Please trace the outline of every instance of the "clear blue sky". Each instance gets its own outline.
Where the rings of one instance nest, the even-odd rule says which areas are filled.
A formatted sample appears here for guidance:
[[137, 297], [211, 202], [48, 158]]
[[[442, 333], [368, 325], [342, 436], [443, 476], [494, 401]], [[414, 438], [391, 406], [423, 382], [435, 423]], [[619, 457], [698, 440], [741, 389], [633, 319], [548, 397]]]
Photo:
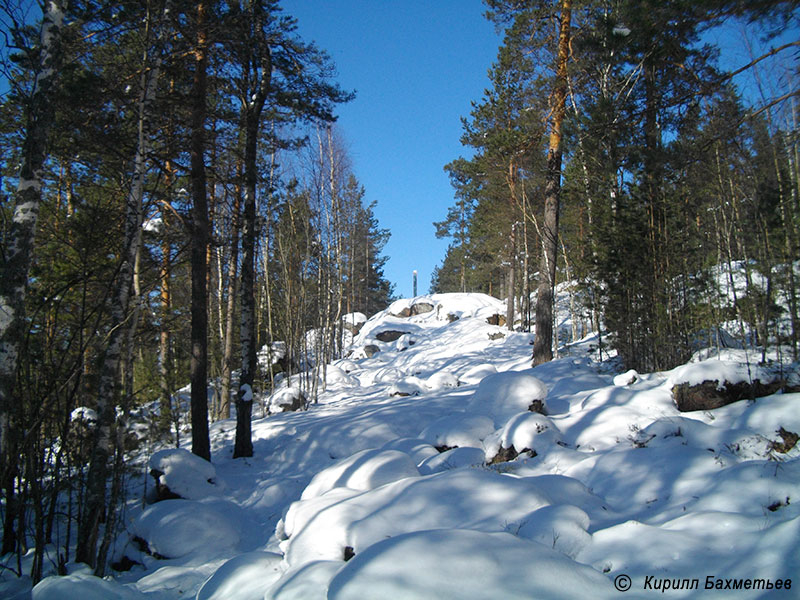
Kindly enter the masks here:
[[287, 0], [281, 3], [286, 13], [298, 18], [298, 35], [327, 51], [336, 64], [341, 88], [356, 91], [356, 100], [338, 109], [338, 128], [349, 150], [356, 176], [365, 188], [367, 201], [377, 200], [376, 215], [382, 227], [391, 230], [391, 238], [383, 252], [389, 259], [384, 271], [400, 298], [412, 295], [412, 271], [418, 270], [418, 294], [428, 293], [432, 269], [443, 260], [448, 241], [436, 239], [433, 222], [444, 219], [454, 195], [443, 166], [465, 152], [459, 142], [462, 116], [468, 116], [471, 101], [478, 101], [488, 84], [487, 71], [495, 58], [500, 41], [492, 24], [482, 16], [485, 8], [480, 0]]

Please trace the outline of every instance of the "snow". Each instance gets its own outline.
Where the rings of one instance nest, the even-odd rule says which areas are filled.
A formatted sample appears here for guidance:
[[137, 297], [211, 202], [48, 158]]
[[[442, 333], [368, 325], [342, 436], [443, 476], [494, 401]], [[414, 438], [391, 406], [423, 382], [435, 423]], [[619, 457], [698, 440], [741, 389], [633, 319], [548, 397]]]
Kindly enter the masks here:
[[144, 596], [115, 582], [94, 577], [90, 572], [73, 574], [60, 577], [49, 577], [40, 582], [33, 590], [32, 600], [63, 600], [67, 598], [78, 598], [82, 600], [107, 600], [111, 598], [118, 600], [143, 600]]
[[236, 507], [223, 502], [214, 503], [177, 499], [160, 501], [148, 508], [132, 523], [132, 535], [147, 542], [149, 553], [169, 558], [179, 558], [195, 552], [208, 552], [215, 553], [222, 549], [235, 547], [240, 540], [241, 528], [240, 523], [236, 516]]
[[253, 402], [253, 392], [252, 387], [248, 384], [244, 384], [240, 386], [240, 395], [241, 401], [246, 402]]
[[770, 381], [770, 374], [756, 364], [751, 364], [721, 360], [710, 360], [697, 363], [690, 363], [679, 367], [669, 372], [669, 381], [674, 385], [682, 384], [695, 385], [708, 381], [716, 381], [721, 386], [724, 381], [734, 384], [741, 383], [750, 383], [758, 379], [763, 383]]
[[367, 322], [368, 318], [364, 313], [358, 312], [346, 313], [342, 318], [342, 322], [351, 327], [351, 328], [355, 328], [361, 326]]
[[406, 477], [412, 477], [420, 475], [415, 464], [406, 453], [395, 450], [364, 450], [340, 461], [315, 475], [303, 492], [301, 500], [317, 497], [328, 491], [337, 487], [345, 487], [356, 490], [369, 490]]
[[[328, 596], [331, 600], [377, 600], [385, 598], [463, 600], [484, 600], [488, 597], [497, 597], [511, 600], [581, 598], [612, 598], [613, 588], [609, 580], [593, 569], [570, 560], [541, 544], [529, 542], [507, 533], [487, 533], [471, 530], [451, 529], [435, 531], [418, 531], [380, 541], [362, 555], [354, 557], [331, 581]], [[503, 591], [486, 594], [490, 590]]]
[[[102, 581], [74, 567], [68, 577], [49, 576], [34, 588], [34, 600], [69, 597], [278, 599], [489, 598], [618, 598], [614, 580], [625, 574], [631, 579], [631, 599], [662, 593], [645, 587], [647, 581], [698, 579], [699, 590], [670, 590], [670, 598], [725, 598], [724, 590], [703, 590], [706, 577], [787, 580], [800, 574], [800, 448], [779, 452], [780, 429], [800, 433], [800, 394], [781, 393], [708, 411], [678, 412], [671, 391], [676, 383], [747, 381], [769, 375], [739, 350], [728, 350], [707, 361], [699, 351], [691, 363], [664, 373], [609, 373], [608, 364], [596, 364], [596, 337], [560, 349], [560, 359], [530, 369], [531, 335], [492, 325], [486, 319], [505, 310], [501, 301], [479, 294], [444, 294], [402, 300], [367, 321], [352, 342], [351, 355], [326, 368], [326, 387], [308, 410], [274, 414], [253, 421], [254, 457], [232, 459], [234, 421], [212, 423], [212, 465], [181, 449], [154, 452], [149, 464], [184, 498], [141, 507], [134, 497], [126, 513], [127, 532], [116, 542], [115, 558], [125, 555], [139, 563], [130, 571]], [[791, 591], [736, 590], [735, 598], [796, 597], [796, 580]], [[404, 331], [415, 339], [414, 345], [378, 342], [374, 335], [387, 330]], [[512, 460], [489, 465], [499, 450], [513, 446], [520, 455]], [[432, 304], [434, 310], [406, 317], [395, 317], [416, 303]], [[16, 592], [5, 574], [0, 581], [0, 597]], [[362, 348], [376, 343], [382, 351], [368, 359]], [[530, 411], [539, 401], [547, 414]]]
[[87, 423], [97, 423], [98, 419], [97, 411], [87, 407], [77, 407], [70, 413], [70, 421], [75, 421]]
[[182, 498], [195, 500], [211, 496], [219, 495], [224, 487], [218, 482], [215, 466], [185, 449], [180, 448], [160, 450], [152, 455], [149, 462], [149, 468], [160, 473], [160, 482]]
[[617, 375], [613, 378], [613, 382], [615, 386], [625, 386], [632, 385], [638, 381], [640, 377], [636, 370], [631, 369], [621, 374]]
[[240, 600], [262, 600], [267, 589], [280, 578], [281, 572], [279, 568], [282, 558], [280, 554], [256, 551], [238, 555], [227, 561], [215, 571], [213, 575], [203, 584], [196, 596], [196, 600], [226, 600], [233, 598]]
[[146, 232], [153, 233], [160, 233], [164, 225], [162, 217], [153, 217], [144, 221], [142, 225], [142, 230]]
[[467, 411], [477, 414], [484, 414], [493, 419], [495, 426], [501, 427], [512, 417], [520, 412], [527, 411], [535, 401], [543, 401], [547, 395], [547, 389], [543, 382], [529, 373], [517, 372], [504, 372], [489, 375], [482, 379], [467, 406]]

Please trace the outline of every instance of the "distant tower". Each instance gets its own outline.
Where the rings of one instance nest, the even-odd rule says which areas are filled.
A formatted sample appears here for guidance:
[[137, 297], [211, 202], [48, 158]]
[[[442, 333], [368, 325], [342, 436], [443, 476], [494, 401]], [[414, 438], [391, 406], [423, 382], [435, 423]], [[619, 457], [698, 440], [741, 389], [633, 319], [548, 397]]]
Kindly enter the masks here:
[[413, 284], [412, 297], [416, 297], [417, 295], [417, 274], [418, 276], [417, 270], [413, 270], [413, 276], [412, 280]]

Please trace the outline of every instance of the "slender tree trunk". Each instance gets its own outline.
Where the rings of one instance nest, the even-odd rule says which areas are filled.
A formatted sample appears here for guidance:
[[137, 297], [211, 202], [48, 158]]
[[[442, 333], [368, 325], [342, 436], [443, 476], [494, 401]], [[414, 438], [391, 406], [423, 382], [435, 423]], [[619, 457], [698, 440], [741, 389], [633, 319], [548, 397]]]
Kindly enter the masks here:
[[252, 405], [254, 398], [253, 388], [256, 365], [255, 312], [255, 278], [256, 204], [255, 198], [257, 177], [256, 168], [258, 121], [254, 115], [246, 114], [245, 152], [245, 180], [244, 213], [242, 239], [241, 314], [241, 342], [242, 362], [237, 399], [237, 423], [233, 458], [253, 456], [251, 425]]
[[[108, 475], [108, 462], [115, 448], [114, 429], [121, 357], [126, 333], [125, 323], [128, 313], [136, 259], [141, 241], [141, 231], [144, 181], [148, 148], [147, 118], [150, 104], [155, 96], [158, 67], [149, 72], [146, 49], [140, 88], [138, 138], [131, 188], [126, 202], [123, 254], [123, 259], [116, 278], [111, 308], [111, 326], [107, 340], [106, 350], [100, 373], [97, 405], [98, 421], [87, 479], [87, 493], [85, 507], [79, 523], [76, 560], [94, 566], [98, 565], [96, 551], [100, 525], [106, 515], [106, 483]], [[101, 557], [100, 564], [101, 571], [105, 557]]]
[[507, 304], [506, 325], [509, 331], [513, 331], [515, 318], [516, 270], [517, 272], [516, 257], [517, 252], [516, 245], [516, 235], [517, 223], [513, 223], [510, 231], [509, 250], [509, 266], [507, 292], [508, 293]]
[[553, 308], [558, 242], [558, 229], [562, 151], [561, 144], [562, 128], [565, 112], [567, 88], [567, 66], [569, 58], [569, 47], [571, 20], [571, 0], [561, 0], [560, 23], [556, 69], [556, 76], [547, 161], [547, 175], [545, 189], [545, 202], [544, 221], [542, 229], [542, 253], [536, 312], [536, 331], [532, 364], [536, 365], [553, 360], [552, 346], [554, 317]]
[[255, 324], [255, 264], [257, 225], [256, 219], [257, 157], [259, 130], [262, 111], [271, 85], [272, 59], [270, 49], [263, 38], [265, 23], [262, 7], [256, 3], [250, 5], [254, 33], [259, 43], [255, 44], [258, 51], [255, 68], [251, 56], [246, 56], [242, 68], [253, 71], [254, 90], [248, 90], [242, 101], [242, 122], [245, 128], [244, 179], [244, 213], [242, 237], [241, 331], [242, 366], [237, 397], [237, 422], [233, 458], [253, 456], [251, 420], [254, 397], [253, 385], [257, 364], [257, 344]]
[[53, 120], [52, 90], [58, 78], [62, 60], [61, 45], [64, 9], [61, 2], [49, 1], [44, 9], [41, 34], [41, 56], [27, 108], [27, 116], [17, 191], [14, 195], [14, 212], [8, 233], [6, 251], [0, 258], [0, 485], [5, 490], [6, 502], [2, 554], [13, 551], [16, 547], [16, 533], [13, 525], [17, 507], [14, 482], [17, 474], [18, 428], [11, 418], [16, 409], [13, 405], [14, 391], [20, 345], [27, 331], [27, 323], [24, 306], [40, 204], [42, 196], [43, 166], [47, 156], [47, 139]]
[[[165, 202], [161, 207], [162, 231], [161, 254], [159, 277], [160, 289], [159, 293], [160, 309], [159, 354], [160, 414], [158, 424], [159, 432], [169, 433], [172, 421], [171, 390], [171, 348], [170, 330], [171, 308], [171, 246], [168, 235], [170, 215], [170, 208]], [[165, 169], [165, 186], [168, 197], [174, 180], [174, 171], [172, 162], [168, 159]], [[176, 432], [176, 442], [179, 447], [179, 432]]]
[[220, 418], [226, 419], [230, 417], [231, 391], [231, 381], [233, 365], [234, 316], [236, 301], [239, 243], [240, 219], [241, 185], [237, 185], [232, 212], [231, 254], [229, 260], [227, 278], [227, 297], [223, 351], [223, 360], [222, 383], [220, 405]]
[[208, 209], [204, 155], [205, 145], [207, 44], [207, 21], [208, 3], [204, 0], [196, 4], [196, 36], [194, 52], [195, 66], [192, 94], [193, 103], [191, 121], [191, 181], [193, 205], [192, 212], [191, 276], [192, 280], [191, 303], [191, 397], [192, 453], [210, 461], [210, 449], [207, 390], [208, 384], [208, 316], [207, 285]]

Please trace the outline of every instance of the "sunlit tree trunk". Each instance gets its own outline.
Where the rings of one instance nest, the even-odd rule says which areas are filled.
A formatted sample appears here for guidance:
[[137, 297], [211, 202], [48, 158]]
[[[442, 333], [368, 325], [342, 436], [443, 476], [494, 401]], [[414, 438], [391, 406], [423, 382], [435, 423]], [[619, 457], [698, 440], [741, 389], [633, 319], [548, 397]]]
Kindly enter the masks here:
[[553, 98], [552, 115], [547, 160], [547, 175], [545, 189], [545, 207], [542, 231], [542, 252], [536, 311], [536, 331], [533, 355], [534, 366], [553, 359], [552, 345], [554, 319], [553, 314], [554, 294], [558, 240], [558, 229], [562, 152], [561, 143], [563, 122], [565, 114], [567, 87], [567, 66], [569, 58], [570, 29], [571, 25], [571, 0], [561, 0], [560, 23], [556, 64], [556, 78]]
[[245, 80], [253, 83], [252, 88], [245, 86], [245, 95], [241, 100], [245, 142], [244, 161], [244, 213], [242, 239], [241, 322], [241, 341], [242, 363], [239, 389], [236, 401], [237, 411], [237, 422], [233, 458], [253, 456], [251, 419], [254, 396], [253, 386], [257, 363], [255, 308], [255, 263], [257, 226], [256, 193], [258, 177], [257, 164], [258, 142], [262, 112], [270, 89], [272, 72], [272, 58], [270, 49], [265, 38], [266, 16], [260, 3], [254, 2], [249, 5], [252, 31], [255, 37], [251, 47], [253, 54], [243, 57], [242, 67], [247, 73]]

